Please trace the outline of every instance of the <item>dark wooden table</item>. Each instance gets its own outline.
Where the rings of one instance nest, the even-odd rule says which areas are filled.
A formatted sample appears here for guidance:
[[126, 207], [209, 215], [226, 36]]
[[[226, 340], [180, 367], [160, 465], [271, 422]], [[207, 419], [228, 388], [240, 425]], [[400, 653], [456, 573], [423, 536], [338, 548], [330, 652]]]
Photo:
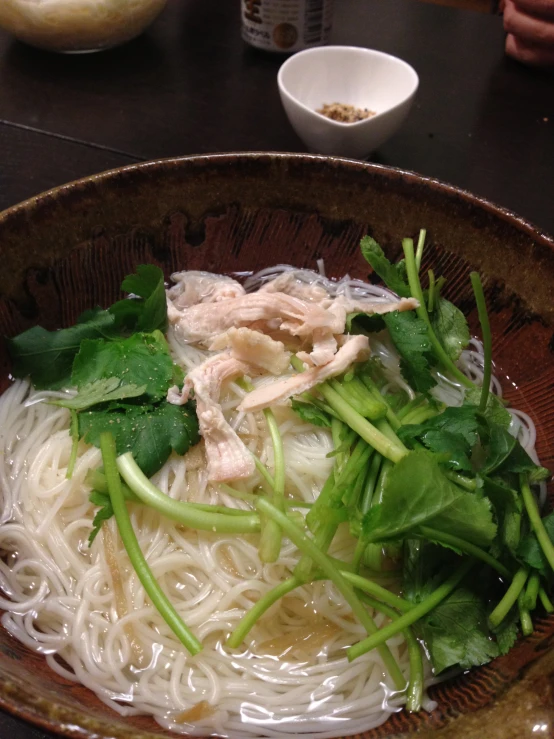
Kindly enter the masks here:
[[[283, 58], [252, 50], [241, 41], [238, 3], [218, 0], [169, 0], [166, 11], [143, 37], [117, 50], [88, 56], [58, 56], [29, 48], [0, 33], [0, 210], [41, 191], [76, 178], [121, 165], [154, 158], [186, 154], [244, 150], [304, 151], [303, 145], [292, 130], [281, 107], [275, 77]], [[502, 21], [497, 17], [405, 0], [342, 0], [336, 3], [333, 43], [367, 46], [397, 55], [414, 65], [420, 77], [420, 89], [413, 109], [402, 130], [374, 154], [375, 161], [423, 173], [468, 189], [513, 210], [554, 234], [554, 75], [522, 66], [504, 57]], [[0, 712], [0, 739], [46, 739], [48, 735]]]

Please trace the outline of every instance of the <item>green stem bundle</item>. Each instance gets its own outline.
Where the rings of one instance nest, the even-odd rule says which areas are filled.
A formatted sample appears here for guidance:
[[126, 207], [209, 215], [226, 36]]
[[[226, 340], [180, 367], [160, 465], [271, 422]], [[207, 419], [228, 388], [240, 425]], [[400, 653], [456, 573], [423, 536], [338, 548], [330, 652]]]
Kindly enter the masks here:
[[190, 631], [162, 590], [150, 569], [140, 547], [132, 526], [121, 487], [121, 483], [116, 461], [116, 450], [114, 438], [110, 432], [102, 432], [100, 439], [100, 445], [109, 494], [120, 536], [131, 563], [140, 581], [153, 604], [173, 632], [193, 657], [202, 650], [202, 644]]

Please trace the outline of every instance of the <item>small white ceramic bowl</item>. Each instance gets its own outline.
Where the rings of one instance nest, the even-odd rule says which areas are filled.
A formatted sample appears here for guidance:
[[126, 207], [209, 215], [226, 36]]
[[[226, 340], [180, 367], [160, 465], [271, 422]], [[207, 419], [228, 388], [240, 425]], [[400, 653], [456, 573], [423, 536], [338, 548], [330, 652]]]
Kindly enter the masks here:
[[[278, 74], [278, 84], [282, 102], [289, 119], [297, 134], [311, 151], [323, 154], [332, 154], [355, 158], [365, 158], [398, 130], [408, 113], [419, 84], [418, 76], [412, 67], [400, 59], [382, 52], [364, 48], [345, 46], [326, 46], [302, 51], [290, 57], [281, 67]], [[333, 103], [347, 104], [374, 111], [376, 115], [354, 123], [337, 122], [317, 112], [323, 105]]]

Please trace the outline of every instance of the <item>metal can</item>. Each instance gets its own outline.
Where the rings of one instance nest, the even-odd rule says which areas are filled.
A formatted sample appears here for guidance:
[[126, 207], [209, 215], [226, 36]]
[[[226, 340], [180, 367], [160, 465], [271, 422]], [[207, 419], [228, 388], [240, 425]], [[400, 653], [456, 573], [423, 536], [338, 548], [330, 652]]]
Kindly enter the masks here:
[[333, 0], [241, 0], [242, 30], [242, 38], [252, 46], [269, 51], [286, 53], [326, 44], [328, 42], [332, 24]]

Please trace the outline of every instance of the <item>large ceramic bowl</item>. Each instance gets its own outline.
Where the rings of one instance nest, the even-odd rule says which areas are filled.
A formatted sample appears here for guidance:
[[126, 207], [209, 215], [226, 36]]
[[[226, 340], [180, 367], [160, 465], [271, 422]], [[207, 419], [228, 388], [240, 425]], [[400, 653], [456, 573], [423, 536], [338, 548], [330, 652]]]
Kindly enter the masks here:
[[[369, 164], [304, 155], [246, 154], [186, 158], [133, 166], [95, 176], [39, 196], [0, 214], [1, 275], [0, 334], [12, 335], [37, 321], [50, 328], [71, 324], [82, 310], [94, 304], [108, 304], [116, 298], [121, 278], [138, 263], [155, 262], [168, 274], [180, 267], [218, 271], [253, 270], [283, 261], [306, 267], [322, 256], [329, 274], [367, 277], [368, 268], [358, 253], [360, 235], [371, 232], [392, 257], [398, 255], [401, 238], [426, 227], [429, 233], [428, 259], [448, 278], [446, 294], [464, 308], [474, 329], [477, 324], [467, 278], [470, 267], [482, 272], [491, 309], [497, 372], [511, 381], [506, 386], [507, 397], [532, 415], [538, 426], [537, 449], [544, 465], [554, 465], [554, 396], [553, 329], [554, 241], [514, 215], [465, 192], [416, 175]], [[508, 655], [431, 690], [439, 706], [433, 714], [395, 714], [384, 726], [367, 734], [372, 739], [418, 731], [420, 736], [519, 739], [551, 735], [554, 724], [554, 654], [549, 649], [554, 630], [554, 618], [537, 620], [534, 636], [519, 642]], [[147, 718], [118, 718], [90, 692], [50, 672], [42, 660], [0, 630], [0, 706], [36, 724], [67, 737], [86, 739], [153, 739], [168, 735]], [[7, 383], [8, 362], [2, 353], [3, 383]]]

